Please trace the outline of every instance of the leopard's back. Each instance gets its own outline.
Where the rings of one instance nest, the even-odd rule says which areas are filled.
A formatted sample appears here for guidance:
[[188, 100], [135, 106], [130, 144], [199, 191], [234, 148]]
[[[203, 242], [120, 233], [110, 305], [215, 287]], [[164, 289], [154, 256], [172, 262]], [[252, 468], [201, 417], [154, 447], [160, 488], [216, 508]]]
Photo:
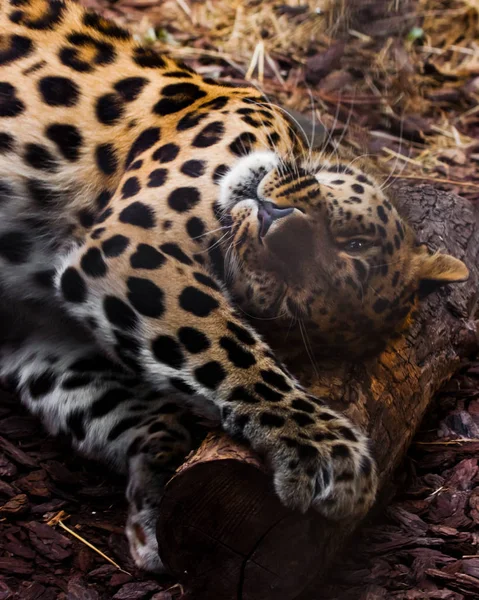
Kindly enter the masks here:
[[[53, 269], [60, 259], [101, 225], [109, 211], [108, 204], [126, 171], [133, 172], [125, 188], [125, 198], [135, 196], [142, 183], [158, 190], [158, 203], [165, 203], [165, 198], [175, 187], [175, 180], [184, 179], [180, 188], [201, 199], [194, 208], [198, 216], [194, 221], [177, 211], [164, 219], [162, 228], [175, 230], [175, 235], [186, 237], [200, 251], [210, 240], [203, 233], [218, 229], [218, 221], [212, 207], [219, 179], [244, 150], [243, 139], [238, 139], [234, 153], [228, 148], [245, 129], [255, 129], [243, 121], [248, 118], [245, 97], [253, 103], [262, 99], [256, 90], [233, 88], [206, 81], [186, 66], [138, 45], [127, 31], [73, 3], [65, 3], [58, 0], [14, 0], [3, 3], [0, 13], [1, 48], [0, 54], [0, 260], [11, 273], [7, 290], [22, 287], [25, 296], [44, 295], [51, 284]], [[152, 146], [157, 150], [147, 165], [134, 158]]]

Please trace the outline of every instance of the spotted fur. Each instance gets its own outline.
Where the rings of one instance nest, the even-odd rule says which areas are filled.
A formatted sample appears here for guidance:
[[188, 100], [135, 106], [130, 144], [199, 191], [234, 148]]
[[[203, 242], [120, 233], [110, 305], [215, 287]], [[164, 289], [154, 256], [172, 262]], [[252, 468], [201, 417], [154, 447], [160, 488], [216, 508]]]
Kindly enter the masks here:
[[194, 443], [199, 415], [261, 452], [270, 466], [278, 495], [286, 505], [306, 512], [311, 506], [330, 518], [361, 517], [373, 502], [376, 489], [375, 467], [364, 433], [322, 400], [307, 394], [245, 318], [245, 314], [274, 320], [277, 332], [298, 322], [328, 350], [365, 351], [371, 338], [383, 341], [405, 323], [421, 287], [459, 281], [468, 275], [463, 263], [449, 256], [433, 255], [416, 243], [410, 228], [372, 177], [352, 166], [310, 155], [287, 117], [252, 88], [232, 87], [203, 78], [185, 66], [136, 44], [124, 29], [72, 3], [55, 0], [3, 0], [0, 15], [0, 308], [5, 326], [0, 348], [0, 373], [53, 434], [66, 434], [78, 450], [106, 461], [129, 475], [127, 533], [135, 561], [146, 569], [161, 570], [154, 531], [162, 486]]

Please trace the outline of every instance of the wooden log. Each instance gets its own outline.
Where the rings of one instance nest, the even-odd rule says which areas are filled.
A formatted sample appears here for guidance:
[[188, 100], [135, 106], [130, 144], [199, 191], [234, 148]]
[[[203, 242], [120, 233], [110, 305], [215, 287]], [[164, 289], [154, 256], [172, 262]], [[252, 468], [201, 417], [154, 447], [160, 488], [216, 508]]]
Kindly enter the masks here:
[[[299, 596], [305, 600], [317, 600], [323, 576], [337, 553], [358, 523], [329, 522], [310, 510], [305, 516], [285, 509], [276, 498], [268, 474], [257, 456], [217, 432], [209, 435], [198, 451], [187, 460], [168, 484], [162, 501], [157, 530], [161, 559], [186, 588], [192, 600], [291, 600]], [[424, 186], [399, 190], [396, 199], [421, 241], [464, 260], [470, 270], [469, 282], [440, 290], [425, 301], [411, 329], [375, 359], [325, 366], [319, 376], [313, 375], [305, 364], [294, 364], [293, 370], [314, 394], [334, 397], [334, 405], [367, 430], [372, 439], [382, 485], [386, 482], [405, 453], [430, 401], [438, 389], [461, 366], [461, 361], [479, 349], [477, 311], [479, 296], [479, 210], [461, 198]]]
[[[316, 515], [304, 516], [286, 509], [275, 495], [269, 478], [260, 460], [249, 449], [236, 445], [220, 431], [209, 435], [196, 453], [186, 462], [169, 483], [167, 491], [162, 501], [159, 532], [160, 555], [172, 573], [194, 592], [192, 598], [269, 598], [272, 592], [276, 598], [295, 598], [304, 587], [301, 582], [302, 577], [310, 578], [317, 571], [314, 565], [319, 536], [315, 533]], [[277, 566], [290, 572], [289, 577], [278, 576]]]

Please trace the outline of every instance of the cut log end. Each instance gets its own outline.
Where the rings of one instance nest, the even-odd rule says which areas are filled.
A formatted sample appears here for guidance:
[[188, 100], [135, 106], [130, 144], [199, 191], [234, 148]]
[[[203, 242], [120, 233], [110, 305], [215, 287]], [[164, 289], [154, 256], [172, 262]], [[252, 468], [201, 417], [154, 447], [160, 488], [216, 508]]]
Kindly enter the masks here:
[[236, 445], [222, 434], [211, 434], [192, 458], [186, 462], [167, 486], [161, 505], [161, 512], [157, 527], [160, 555], [166, 566], [188, 589], [194, 590], [194, 600], [221, 599], [267, 600], [271, 598], [294, 599], [303, 591], [317, 570], [318, 544], [321, 519], [313, 511], [303, 515], [284, 508], [275, 495], [270, 478], [265, 472], [259, 460], [248, 450]]

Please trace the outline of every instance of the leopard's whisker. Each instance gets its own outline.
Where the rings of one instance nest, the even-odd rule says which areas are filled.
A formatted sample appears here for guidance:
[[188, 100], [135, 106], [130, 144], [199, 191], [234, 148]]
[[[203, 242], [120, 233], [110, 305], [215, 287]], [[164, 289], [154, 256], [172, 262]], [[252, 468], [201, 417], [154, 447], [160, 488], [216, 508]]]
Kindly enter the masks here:
[[303, 319], [298, 319], [298, 322], [301, 335], [306, 352], [313, 368], [314, 372], [317, 378], [319, 375], [319, 371], [317, 363], [314, 357], [310, 343], [309, 337], [305, 327]]
[[209, 235], [211, 235], [218, 232], [218, 231], [229, 230], [230, 226], [229, 225], [225, 225], [216, 229], [211, 230], [197, 236], [192, 237], [191, 239], [198, 240]]
[[[322, 147], [319, 152], [321, 155], [325, 153], [327, 149], [328, 145], [332, 145], [332, 141], [334, 133], [334, 130], [339, 119], [340, 105], [340, 100], [337, 106], [332, 125], [325, 140], [324, 141]], [[327, 161], [331, 160], [331, 156], [334, 152], [334, 146], [333, 149], [326, 157]], [[325, 167], [323, 165], [318, 174], [320, 174]], [[328, 131], [327, 127], [325, 126], [326, 131]]]
[[[387, 188], [389, 182], [394, 178], [396, 169], [398, 166], [400, 158], [402, 151], [403, 141], [404, 121], [405, 115], [403, 113], [400, 119], [399, 145], [398, 151], [396, 155], [392, 170], [391, 171], [386, 179], [380, 187], [381, 192]], [[406, 168], [406, 160], [400, 172]], [[412, 150], [410, 148], [409, 152]]]
[[[331, 144], [334, 148], [334, 153], [337, 161], [340, 160], [338, 148], [340, 147], [343, 140], [344, 139], [350, 125], [351, 120], [353, 112], [354, 102], [352, 102], [349, 109], [346, 121], [344, 124], [343, 130], [338, 140], [331, 139]], [[358, 88], [354, 87], [353, 94], [353, 100], [356, 95], [357, 89]], [[338, 113], [337, 113], [339, 118], [339, 111]]]

